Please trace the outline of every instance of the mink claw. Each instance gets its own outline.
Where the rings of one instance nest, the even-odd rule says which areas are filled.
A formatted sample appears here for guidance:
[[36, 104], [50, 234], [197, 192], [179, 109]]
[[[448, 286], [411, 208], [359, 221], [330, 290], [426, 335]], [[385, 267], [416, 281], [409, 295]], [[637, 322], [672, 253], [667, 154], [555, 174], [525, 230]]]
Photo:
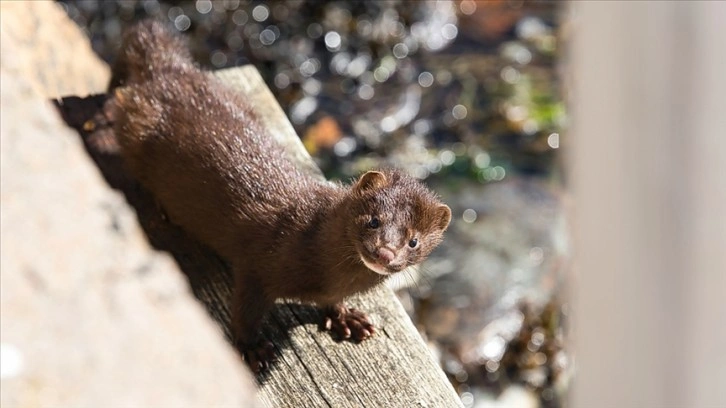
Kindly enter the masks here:
[[275, 352], [274, 345], [268, 341], [262, 341], [253, 346], [248, 348], [246, 347], [243, 348], [243, 353], [245, 361], [254, 374], [258, 374], [269, 369], [271, 363], [274, 363], [277, 359]]
[[326, 315], [324, 325], [325, 329], [334, 333], [339, 340], [343, 340], [350, 339], [356, 342], [362, 341], [372, 336], [375, 332], [374, 326], [370, 322], [366, 314], [355, 309], [348, 309], [343, 306], [334, 306], [326, 309]]

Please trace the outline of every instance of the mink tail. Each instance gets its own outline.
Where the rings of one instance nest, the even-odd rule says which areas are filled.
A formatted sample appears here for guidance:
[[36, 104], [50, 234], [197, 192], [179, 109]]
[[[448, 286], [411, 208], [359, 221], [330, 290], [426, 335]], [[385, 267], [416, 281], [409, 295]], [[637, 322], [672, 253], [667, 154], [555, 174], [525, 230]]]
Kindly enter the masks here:
[[185, 40], [160, 21], [152, 19], [147, 19], [139, 22], [125, 30], [120, 50], [112, 70], [112, 76], [109, 86], [109, 91], [128, 84], [143, 83], [165, 72], [191, 69], [195, 68]]

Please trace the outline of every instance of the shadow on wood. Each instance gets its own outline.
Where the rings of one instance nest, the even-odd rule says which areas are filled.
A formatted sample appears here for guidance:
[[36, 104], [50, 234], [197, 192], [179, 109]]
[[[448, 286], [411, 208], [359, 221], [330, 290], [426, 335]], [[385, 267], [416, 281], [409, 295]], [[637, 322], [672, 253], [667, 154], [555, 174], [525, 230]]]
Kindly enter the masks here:
[[[67, 97], [54, 102], [66, 123], [79, 133], [87, 152], [99, 169], [109, 186], [122, 192], [131, 206], [135, 208], [138, 219], [152, 246], [172, 254], [180, 268], [188, 278], [194, 294], [205, 306], [210, 315], [218, 322], [223, 329], [227, 338], [231, 343], [230, 318], [228, 308], [233, 280], [232, 273], [226, 262], [213, 251], [187, 234], [184, 230], [169, 221], [162, 208], [158, 206], [153, 196], [128, 173], [119, 154], [115, 136], [105, 108], [109, 95], [101, 94], [84, 98], [74, 97]], [[282, 330], [291, 322], [279, 322], [285, 326], [270, 327], [270, 322], [266, 322], [264, 333], [267, 338], [280, 348], [289, 343], [288, 330]], [[298, 309], [293, 313], [300, 318], [299, 324], [315, 323], [322, 318], [314, 307], [306, 305], [289, 305], [294, 309]], [[90, 120], [97, 125], [92, 128], [86, 127]], [[278, 310], [284, 305], [277, 305]]]

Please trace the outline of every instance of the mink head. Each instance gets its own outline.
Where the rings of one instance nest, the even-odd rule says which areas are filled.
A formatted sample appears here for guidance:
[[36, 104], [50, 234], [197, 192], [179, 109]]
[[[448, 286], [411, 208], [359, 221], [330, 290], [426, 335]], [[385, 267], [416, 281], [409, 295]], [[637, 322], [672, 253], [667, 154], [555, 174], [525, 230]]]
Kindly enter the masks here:
[[354, 199], [349, 209], [352, 213], [351, 223], [348, 228], [348, 234], [363, 264], [373, 272], [383, 275], [388, 275], [422, 262], [441, 241], [451, 218], [451, 209], [439, 201], [435, 195], [415, 179], [395, 171], [378, 172], [373, 171], [365, 173], [354, 185], [352, 191]]

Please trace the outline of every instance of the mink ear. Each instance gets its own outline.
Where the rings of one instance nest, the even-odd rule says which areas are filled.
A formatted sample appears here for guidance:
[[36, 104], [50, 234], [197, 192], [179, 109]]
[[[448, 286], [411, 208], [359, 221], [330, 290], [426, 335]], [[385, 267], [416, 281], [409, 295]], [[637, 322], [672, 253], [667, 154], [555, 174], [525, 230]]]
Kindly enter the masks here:
[[451, 218], [451, 210], [447, 205], [441, 204], [436, 209], [436, 224], [442, 231], [446, 230], [450, 222]]
[[384, 187], [387, 182], [386, 176], [382, 173], [377, 171], [369, 171], [362, 175], [357, 182], [354, 188], [355, 191], [361, 193], [370, 190], [378, 189]]

